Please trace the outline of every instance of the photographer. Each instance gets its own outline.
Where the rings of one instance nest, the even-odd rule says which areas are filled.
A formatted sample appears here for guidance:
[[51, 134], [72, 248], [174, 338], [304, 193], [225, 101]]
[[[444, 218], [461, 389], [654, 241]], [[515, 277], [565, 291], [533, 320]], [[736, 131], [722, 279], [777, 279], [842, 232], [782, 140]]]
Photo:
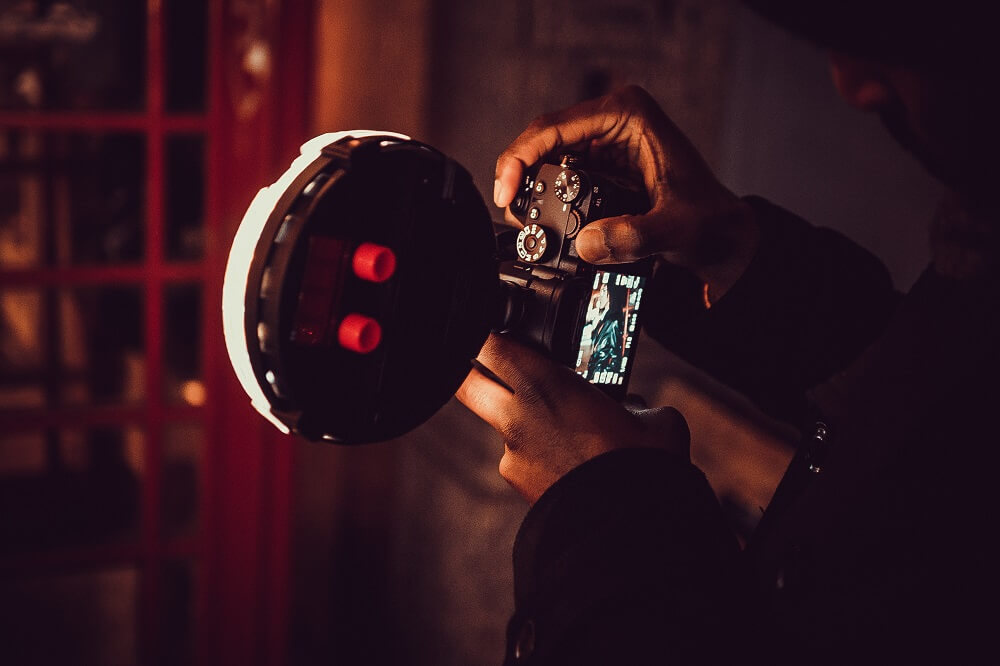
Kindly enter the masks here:
[[665, 346], [752, 398], [764, 413], [796, 426], [802, 434], [796, 455], [748, 546], [741, 552], [703, 475], [689, 462], [687, 429], [682, 415], [670, 408], [630, 412], [571, 372], [503, 336], [492, 335], [478, 359], [514, 391], [474, 370], [458, 393], [459, 399], [505, 437], [500, 473], [532, 504], [514, 548], [516, 613], [508, 628], [508, 663], [719, 663], [994, 662], [1000, 659], [990, 637], [997, 615], [994, 472], [998, 437], [992, 413], [1000, 402], [997, 383], [1000, 312], [998, 305], [997, 94], [987, 12], [971, 1], [930, 8], [889, 0], [814, 4], [753, 0], [758, 10], [828, 48], [834, 84], [849, 105], [880, 114], [887, 128], [949, 191], [932, 222], [932, 263], [905, 298], [898, 296], [879, 261], [835, 232], [815, 228], [764, 199], [737, 197], [717, 181], [696, 151], [647, 93], [634, 87], [537, 119], [498, 158], [495, 203], [509, 206], [525, 168], [562, 149], [580, 150], [595, 167], [629, 175], [646, 188], [652, 206], [648, 214], [600, 220], [579, 233], [576, 246], [582, 257], [598, 265], [657, 255], [664, 260], [649, 289], [647, 331]]

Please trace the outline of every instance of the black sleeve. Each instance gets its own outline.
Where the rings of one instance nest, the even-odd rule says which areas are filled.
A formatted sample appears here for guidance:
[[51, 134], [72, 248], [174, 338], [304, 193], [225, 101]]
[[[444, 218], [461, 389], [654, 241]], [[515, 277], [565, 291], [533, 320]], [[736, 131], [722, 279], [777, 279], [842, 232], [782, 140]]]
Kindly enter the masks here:
[[542, 496], [527, 515], [515, 542], [514, 557], [516, 611], [508, 628], [507, 664], [732, 663], [731, 654], [742, 643], [733, 633], [745, 589], [738, 545], [726, 526], [721, 510], [703, 474], [688, 462], [659, 449], [632, 448], [610, 452], [587, 462], [565, 475]]
[[798, 217], [759, 197], [745, 198], [753, 207], [762, 231], [759, 251], [742, 277], [723, 298], [706, 310], [702, 296], [702, 284], [686, 271], [669, 265], [661, 266], [651, 282], [644, 319], [646, 330], [667, 348], [754, 400], [762, 410], [777, 418], [796, 423], [804, 411], [806, 391], [845, 367], [880, 335], [900, 299], [884, 266], [873, 255], [833, 230], [813, 227]]

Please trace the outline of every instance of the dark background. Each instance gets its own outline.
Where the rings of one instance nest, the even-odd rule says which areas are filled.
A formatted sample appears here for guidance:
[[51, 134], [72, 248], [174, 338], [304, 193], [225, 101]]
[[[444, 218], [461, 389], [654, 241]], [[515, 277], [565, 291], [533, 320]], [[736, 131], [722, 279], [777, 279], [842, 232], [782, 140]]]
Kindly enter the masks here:
[[[354, 449], [279, 437], [249, 406], [223, 356], [219, 307], [222, 271], [232, 234], [255, 190], [273, 181], [295, 157], [295, 146], [321, 132], [360, 128], [402, 131], [441, 149], [469, 168], [487, 201], [492, 199], [495, 156], [536, 116], [633, 82], [647, 88], [735, 193], [763, 195], [820, 225], [835, 227], [884, 259], [900, 289], [909, 287], [927, 260], [926, 228], [941, 190], [882, 130], [877, 119], [852, 110], [835, 94], [823, 53], [756, 18], [732, 0], [270, 0], [92, 0], [0, 2], [0, 663], [433, 664], [499, 663], [512, 602], [511, 545], [527, 507], [496, 472], [503, 443], [454, 400], [423, 426], [397, 441]], [[773, 427], [756, 422], [748, 406], [647, 339], [641, 339], [631, 387], [654, 405], [675, 404], [690, 420], [693, 454], [740, 528], [751, 528], [788, 459]], [[58, 35], [25, 29], [43, 24]]]

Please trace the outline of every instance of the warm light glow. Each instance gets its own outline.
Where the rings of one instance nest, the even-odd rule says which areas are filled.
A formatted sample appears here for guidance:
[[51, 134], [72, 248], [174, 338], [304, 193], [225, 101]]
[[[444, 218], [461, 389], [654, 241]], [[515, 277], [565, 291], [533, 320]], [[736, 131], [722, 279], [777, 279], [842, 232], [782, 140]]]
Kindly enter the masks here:
[[[247, 346], [245, 323], [245, 294], [250, 270], [261, 234], [281, 195], [302, 172], [321, 155], [322, 148], [347, 137], [362, 138], [370, 136], [385, 136], [392, 139], [409, 140], [408, 136], [396, 133], [366, 130], [354, 130], [323, 134], [314, 138], [301, 145], [299, 155], [284, 174], [271, 186], [263, 188], [258, 192], [247, 211], [235, 236], [226, 269], [223, 290], [223, 323], [226, 345], [231, 363], [243, 388], [251, 399], [252, 406], [282, 432], [288, 434], [290, 429], [271, 413], [269, 403], [253, 371]], [[261, 250], [267, 251], [269, 243]]]
[[198, 407], [206, 405], [207, 393], [204, 383], [199, 380], [188, 380], [183, 383], [180, 388], [180, 393], [183, 400], [190, 405]]

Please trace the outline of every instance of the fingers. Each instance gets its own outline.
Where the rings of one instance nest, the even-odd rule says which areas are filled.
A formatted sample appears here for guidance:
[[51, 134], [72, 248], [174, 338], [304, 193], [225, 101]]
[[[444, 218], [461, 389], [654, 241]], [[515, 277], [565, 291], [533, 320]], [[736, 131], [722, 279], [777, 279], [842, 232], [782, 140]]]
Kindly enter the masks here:
[[467, 407], [499, 432], [508, 437], [514, 437], [514, 431], [519, 429], [525, 407], [537, 403], [548, 404], [554, 377], [558, 379], [567, 369], [561, 367], [537, 353], [501, 335], [491, 334], [477, 358], [479, 362], [503, 384], [499, 383], [477, 368], [472, 370], [456, 393], [456, 397]]
[[[634, 180], [640, 176], [652, 206], [648, 213], [593, 221], [576, 239], [577, 250], [584, 260], [597, 264], [631, 262], [659, 252], [668, 260], [696, 271], [707, 282], [713, 282], [713, 293], [723, 293], [743, 269], [756, 246], [756, 225], [739, 224], [735, 234], [729, 232], [734, 217], [741, 223], [740, 200], [720, 184], [696, 149], [643, 89], [630, 85], [605, 97], [584, 102], [568, 109], [539, 117], [509, 145], [496, 162], [495, 204], [508, 208], [521, 186], [526, 169], [561, 150], [585, 151], [591, 168], [607, 168]], [[507, 211], [504, 221], [515, 227], [522, 224]], [[716, 244], [717, 237], [727, 240], [735, 235], [733, 244]]]
[[531, 393], [530, 399], [545, 399], [537, 394], [545, 394], [553, 391], [551, 385], [566, 373], [573, 374], [570, 370], [555, 363], [534, 350], [516, 342], [508, 336], [491, 333], [476, 359], [494, 373], [517, 394]]
[[593, 264], [620, 263], [635, 261], [655, 253], [685, 246], [690, 241], [686, 236], [690, 230], [690, 225], [679, 223], [673, 216], [663, 211], [654, 210], [647, 214], [622, 216], [597, 220], [586, 226], [577, 236], [576, 249], [582, 259]]
[[590, 224], [579, 233], [576, 240], [576, 250], [582, 259], [593, 264], [625, 262], [640, 258], [639, 254], [645, 246], [641, 233], [641, 228], [631, 216], [601, 220]]
[[455, 394], [458, 400], [497, 431], [503, 433], [509, 431], [511, 415], [516, 411], [516, 400], [513, 394], [505, 388], [482, 373], [474, 367]]
[[613, 135], [623, 127], [622, 114], [618, 108], [609, 108], [606, 97], [584, 102], [565, 110], [540, 116], [508, 146], [498, 159], [495, 172], [494, 199], [497, 206], [506, 208], [513, 200], [526, 167], [539, 162], [542, 158], [558, 149]]
[[497, 161], [494, 189], [494, 201], [496, 206], [505, 208], [511, 204], [524, 173], [526, 167], [534, 162], [526, 163], [505, 151]]
[[560, 477], [583, 462], [622, 446], [663, 448], [686, 457], [688, 453], [688, 430], [683, 417], [670, 407], [632, 413], [567, 368], [556, 364], [535, 351], [513, 341], [506, 336], [493, 334], [488, 339], [477, 359], [483, 369], [474, 368], [456, 393], [458, 399], [499, 433], [505, 441], [505, 452], [500, 464], [500, 474], [532, 503]]
[[[519, 135], [497, 159], [494, 201], [500, 208], [509, 206], [521, 185], [526, 168], [537, 163], [558, 150], [583, 147], [607, 156], [614, 154], [625, 160], [618, 168], [639, 172], [655, 209], [644, 215], [613, 218], [591, 225], [577, 239], [577, 248], [584, 259], [592, 263], [618, 263], [632, 261], [676, 246], [684, 239], [674, 240], [670, 236], [676, 234], [664, 210], [668, 205], [668, 182], [673, 179], [670, 154], [676, 148], [683, 154], [693, 151], [648, 93], [635, 86], [628, 86], [608, 96], [584, 102], [565, 110], [541, 116]], [[518, 227], [522, 223], [512, 216], [508, 210], [504, 221]]]

